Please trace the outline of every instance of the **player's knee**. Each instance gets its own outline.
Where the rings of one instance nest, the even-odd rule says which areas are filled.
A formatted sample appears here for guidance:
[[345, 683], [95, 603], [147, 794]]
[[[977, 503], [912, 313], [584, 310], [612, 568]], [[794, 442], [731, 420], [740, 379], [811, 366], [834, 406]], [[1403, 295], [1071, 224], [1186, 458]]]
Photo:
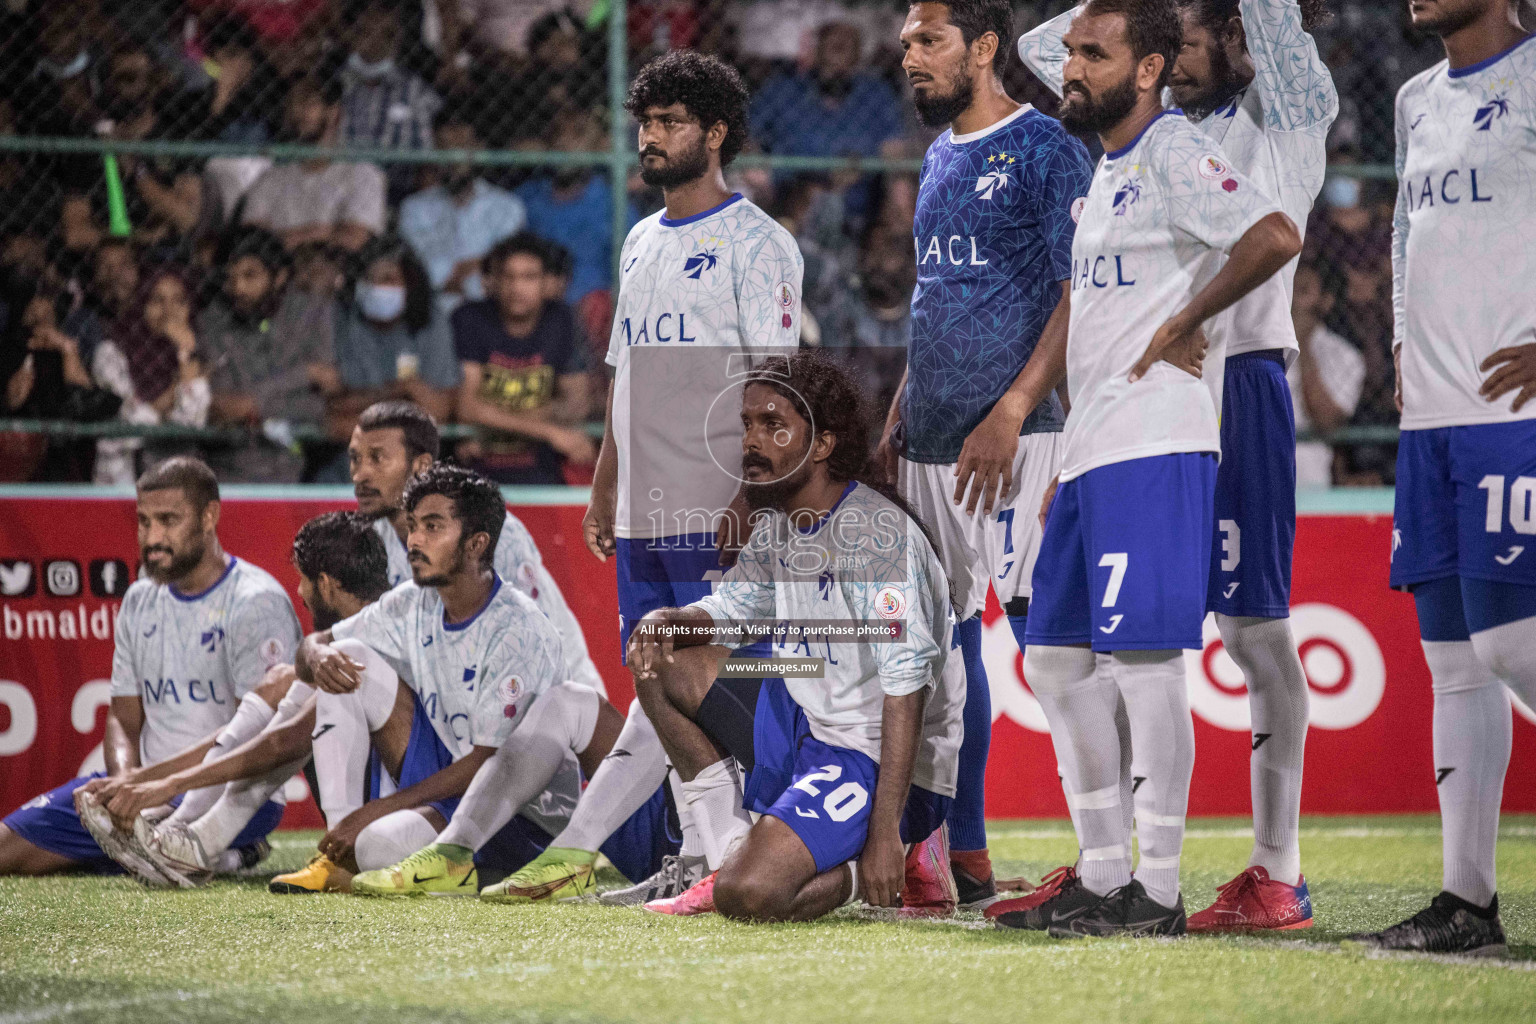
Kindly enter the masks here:
[[1509, 630], [1499, 627], [1472, 634], [1471, 641], [1474, 652], [1479, 662], [1502, 683], [1507, 685], [1529, 703], [1536, 689], [1536, 661], [1532, 657], [1529, 635], [1522, 637]]
[[38, 848], [5, 826], [0, 824], [0, 876], [34, 876], [46, 873], [37, 862]]
[[717, 877], [714, 892], [714, 898], [717, 911], [729, 919], [741, 921], [775, 921], [787, 918], [790, 895], [768, 879], [749, 870], [723, 871]]

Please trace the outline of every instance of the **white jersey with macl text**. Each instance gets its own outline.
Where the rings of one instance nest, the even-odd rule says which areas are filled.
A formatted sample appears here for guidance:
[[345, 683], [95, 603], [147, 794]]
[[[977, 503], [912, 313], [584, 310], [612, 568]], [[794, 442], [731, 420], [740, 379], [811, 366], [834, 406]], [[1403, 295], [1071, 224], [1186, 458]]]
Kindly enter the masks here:
[[[1255, 69], [1254, 81], [1224, 105], [1195, 123], [1223, 152], [1228, 162], [1281, 207], [1302, 233], [1327, 173], [1327, 134], [1340, 109], [1335, 85], [1312, 36], [1304, 29], [1297, 0], [1239, 0], [1246, 45]], [[1204, 326], [1209, 338], [1230, 356], [1259, 350], [1285, 349], [1289, 363], [1299, 351], [1290, 309], [1296, 262], [1292, 262]], [[1061, 42], [1080, 6], [1037, 27], [1019, 40], [1019, 56], [1060, 97], [1066, 52]]]
[[1536, 343], [1536, 35], [1484, 62], [1452, 71], [1445, 60], [1404, 84], [1396, 103], [1398, 193], [1393, 236], [1394, 346], [1401, 346], [1404, 430], [1536, 419], [1536, 401], [1512, 413], [1513, 392], [1489, 403], [1478, 391], [1491, 372], [1480, 367], [1498, 349]]
[[437, 589], [404, 582], [353, 616], [331, 627], [334, 639], [357, 639], [380, 655], [416, 695], [439, 738], [455, 759], [468, 755], [472, 746], [499, 747], [523, 719], [535, 698], [563, 679], [561, 638], [545, 614], [526, 596], [497, 577], [485, 606], [469, 619], [453, 624], [446, 623], [443, 603]]
[[954, 641], [954, 612], [945, 571], [919, 526], [891, 501], [867, 486], [851, 482], [828, 516], [804, 532], [778, 511], [757, 523], [746, 547], [711, 595], [689, 606], [708, 612], [720, 631], [745, 621], [869, 623], [877, 628], [900, 621], [903, 634], [888, 643], [833, 639], [829, 631], [818, 637], [778, 635], [773, 638], [773, 658], [823, 658], [825, 678], [783, 677], [789, 693], [806, 714], [812, 734], [825, 743], [859, 751], [879, 762], [884, 698], [928, 690], [922, 740], [912, 782], [944, 797], [955, 793], [965, 694], [964, 664]]
[[110, 696], [142, 698], [144, 717], [140, 738], [141, 763], [157, 763], [205, 739], [230, 721], [241, 698], [256, 687], [271, 666], [292, 661], [301, 635], [300, 624], [287, 593], [269, 573], [242, 559], [228, 555], [228, 565], [218, 581], [202, 592], [189, 595], [145, 577], [133, 583], [126, 592], [116, 623]]
[[719, 206], [693, 217], [672, 220], [662, 211], [636, 224], [622, 246], [620, 283], [606, 363], [615, 368], [612, 422], [618, 457], [616, 535], [625, 538], [653, 538], [714, 531], [713, 517], [728, 507], [740, 487], [740, 397], [742, 378], [750, 369], [749, 353], [772, 349], [795, 350], [800, 336], [803, 260], [791, 232], [738, 193]]
[[1065, 427], [1062, 482], [1107, 464], [1166, 454], [1220, 450], [1219, 415], [1224, 353], [1219, 339], [1212, 338], [1201, 379], [1160, 360], [1135, 384], [1127, 378], [1161, 326], [1182, 309], [1219, 271], [1229, 251], [1254, 224], [1279, 208], [1232, 165], [1214, 143], [1179, 113], [1165, 110], [1123, 149], [1106, 153], [1098, 166], [1074, 236], [1067, 360], [1071, 406]]
[[[581, 626], [544, 563], [531, 534], [520, 520], [508, 511], [493, 557], [493, 568], [499, 577], [530, 597], [554, 624], [563, 641], [565, 679], [586, 685], [606, 696], [606, 687], [590, 656]], [[388, 559], [389, 582], [392, 588], [413, 578], [407, 549], [387, 516], [374, 520], [373, 528], [383, 541]]]

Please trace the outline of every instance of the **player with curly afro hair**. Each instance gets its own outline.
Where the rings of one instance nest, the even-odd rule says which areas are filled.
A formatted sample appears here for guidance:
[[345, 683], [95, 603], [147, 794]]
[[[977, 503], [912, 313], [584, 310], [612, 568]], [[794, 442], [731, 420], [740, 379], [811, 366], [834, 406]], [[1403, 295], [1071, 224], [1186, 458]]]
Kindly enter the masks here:
[[699, 181], [712, 183], [744, 147], [747, 135], [748, 92], [737, 70], [714, 57], [687, 50], [676, 50], [659, 57], [642, 68], [631, 87], [624, 107], [639, 123], [639, 150], [642, 178], [647, 185], [671, 191]]

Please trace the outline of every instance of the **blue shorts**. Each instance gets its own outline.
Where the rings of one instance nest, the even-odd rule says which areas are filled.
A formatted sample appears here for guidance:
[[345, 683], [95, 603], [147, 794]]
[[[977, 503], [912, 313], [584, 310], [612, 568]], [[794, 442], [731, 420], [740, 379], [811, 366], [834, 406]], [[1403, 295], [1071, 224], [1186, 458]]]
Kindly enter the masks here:
[[1131, 460], [1099, 467], [1060, 485], [1050, 507], [1034, 576], [1025, 643], [1059, 646], [1090, 644], [1095, 651], [1201, 649], [1211, 553], [1212, 505], [1218, 459], [1213, 453], [1182, 453]]
[[[818, 873], [859, 857], [868, 835], [870, 809], [878, 778], [879, 764], [862, 752], [825, 743], [811, 735], [805, 713], [790, 698], [781, 679], [767, 680], [760, 691], [757, 720], [754, 726], [754, 764], [745, 783], [747, 809], [777, 818], [795, 832], [813, 856]], [[900, 826], [903, 843], [923, 841], [944, 823], [953, 800], [914, 785], [910, 789]]]
[[[600, 848], [627, 878], [638, 882], [659, 870], [663, 857], [677, 853], [682, 841], [668, 830], [667, 789], [665, 782], [642, 807], [627, 819]], [[539, 855], [553, 839], [544, 829], [518, 814], [475, 853], [476, 868], [489, 877], [511, 874]], [[397, 786], [399, 790], [420, 782], [449, 766], [454, 759], [432, 726], [430, 719], [418, 700]], [[446, 821], [451, 819], [461, 800], [456, 797], [432, 802], [429, 806], [438, 811]], [[378, 799], [382, 767], [376, 754], [372, 760], [369, 799]]]
[[[715, 534], [703, 532], [658, 539], [616, 539], [621, 659], [627, 658], [627, 645], [633, 625], [647, 613], [662, 607], [680, 607], [708, 596], [712, 591], [713, 582], [724, 569], [719, 560]], [[770, 646], [767, 642], [737, 649], [732, 657], [759, 657], [768, 655]]]
[[[28, 802], [0, 822], [19, 837], [44, 850], [70, 859], [103, 874], [120, 874], [124, 871], [116, 862], [104, 854], [78, 817], [73, 800], [75, 791], [90, 780], [105, 777], [103, 772], [73, 779]], [[231, 844], [232, 850], [248, 846], [266, 837], [278, 824], [283, 814], [284, 804], [269, 800], [252, 818]], [[183, 797], [177, 796], [171, 803], [179, 805]]]
[[1217, 473], [1214, 505], [1215, 537], [1210, 569], [1207, 609], [1229, 616], [1288, 618], [1296, 521], [1295, 425], [1293, 407], [1282, 350], [1245, 353], [1227, 359], [1221, 423], [1222, 459]]
[[1394, 588], [1410, 588], [1417, 584], [1452, 576], [1536, 587], [1536, 419], [1513, 422], [1403, 431], [1399, 442], [1390, 582]]

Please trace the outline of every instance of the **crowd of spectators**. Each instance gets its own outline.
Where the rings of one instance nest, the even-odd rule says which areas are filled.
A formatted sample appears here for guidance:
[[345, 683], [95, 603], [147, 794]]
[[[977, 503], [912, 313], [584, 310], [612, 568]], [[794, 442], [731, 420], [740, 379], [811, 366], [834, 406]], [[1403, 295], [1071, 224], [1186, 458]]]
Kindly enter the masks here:
[[[581, 482], [596, 454], [582, 423], [602, 414], [617, 186], [631, 223], [660, 204], [635, 175], [617, 184], [597, 160], [524, 166], [381, 159], [374, 150], [609, 152], [607, 0], [6, 0], [0, 10], [0, 139], [0, 238], [0, 415], [248, 428], [252, 443], [203, 450], [226, 480], [345, 480], [343, 442], [359, 410], [382, 396], [410, 397], [438, 415], [486, 428], [457, 454], [505, 483]], [[629, 0], [627, 12], [629, 68], [671, 47], [694, 46], [734, 61], [752, 88], [750, 153], [849, 158], [845, 169], [820, 173], [736, 169], [730, 182], [792, 229], [806, 258], [804, 343], [846, 353], [885, 402], [900, 379], [909, 329], [915, 174], [870, 172], [859, 160], [919, 158], [935, 134], [915, 123], [896, 42], [906, 3], [799, 0]], [[1394, 87], [1436, 58], [1436, 48], [1408, 34], [1400, 6], [1343, 0], [1319, 38], [1345, 101], [1332, 143], [1332, 173], [1309, 230], [1293, 311], [1303, 354], [1291, 374], [1300, 428], [1324, 433], [1347, 424], [1393, 425], [1389, 243], [1393, 184], [1355, 168], [1391, 162]], [[167, 439], [52, 442], [38, 435], [0, 434], [0, 478], [130, 481], [141, 463], [178, 447]], [[1303, 446], [1303, 484], [1391, 482], [1391, 445]], [[217, 157], [28, 151], [26, 136], [234, 143]], [[1054, 98], [1011, 56], [1007, 80], [1014, 96], [1052, 112]], [[275, 142], [337, 149], [335, 157], [272, 161], [254, 149]], [[1065, 7], [1064, 0], [1020, 3], [1021, 28]], [[299, 446], [293, 438], [305, 430], [331, 440]]]

